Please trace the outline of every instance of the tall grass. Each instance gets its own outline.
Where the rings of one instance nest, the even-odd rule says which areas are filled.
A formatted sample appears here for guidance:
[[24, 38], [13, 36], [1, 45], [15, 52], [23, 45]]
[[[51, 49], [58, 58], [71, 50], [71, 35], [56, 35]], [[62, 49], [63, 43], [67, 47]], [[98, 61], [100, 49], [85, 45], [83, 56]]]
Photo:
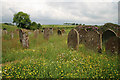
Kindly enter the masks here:
[[66, 33], [61, 36], [57, 35], [56, 31], [53, 35], [50, 36], [49, 40], [45, 40], [42, 33], [41, 33], [36, 37], [34, 37], [34, 33], [33, 32], [30, 36], [29, 34], [30, 39], [29, 42], [30, 42], [30, 46], [29, 49], [23, 49], [19, 41], [17, 34], [16, 35], [13, 40], [8, 37], [2, 36], [5, 37], [1, 40], [3, 40], [2, 48], [3, 46], [2, 53], [2, 57], [3, 69], [2, 73], [3, 73], [2, 77], [5, 78], [105, 78], [120, 78], [120, 71], [118, 66], [120, 66], [120, 63], [118, 62], [119, 56], [117, 55], [112, 55], [107, 54], [104, 52], [101, 54], [88, 49], [82, 44], [79, 45], [79, 50], [77, 50], [69, 49], [67, 45], [67, 35], [69, 31], [68, 28], [66, 32]]

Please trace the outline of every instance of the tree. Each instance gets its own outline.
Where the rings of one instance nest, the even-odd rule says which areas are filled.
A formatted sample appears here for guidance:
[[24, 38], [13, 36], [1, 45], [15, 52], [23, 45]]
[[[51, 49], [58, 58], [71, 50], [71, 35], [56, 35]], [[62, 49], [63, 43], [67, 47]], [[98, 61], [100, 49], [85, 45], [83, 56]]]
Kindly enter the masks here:
[[27, 28], [31, 23], [31, 21], [28, 14], [27, 13], [19, 12], [16, 14], [14, 14], [13, 21], [13, 23], [16, 23], [17, 27], [23, 28]]
[[36, 22], [32, 22], [30, 28], [32, 30], [34, 30], [38, 28], [38, 26]]
[[41, 28], [42, 27], [40, 23], [38, 23], [37, 29]]

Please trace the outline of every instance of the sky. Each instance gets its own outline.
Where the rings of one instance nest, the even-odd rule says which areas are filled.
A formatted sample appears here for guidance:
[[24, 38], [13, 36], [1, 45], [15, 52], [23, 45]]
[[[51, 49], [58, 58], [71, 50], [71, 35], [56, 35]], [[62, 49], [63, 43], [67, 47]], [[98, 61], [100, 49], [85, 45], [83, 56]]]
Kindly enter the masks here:
[[13, 21], [13, 18], [14, 14], [19, 12], [20, 11], [21, 11], [30, 15], [30, 19], [32, 22], [34, 21], [38, 23], [45, 24], [62, 24], [68, 22], [68, 23], [72, 23], [87, 24], [96, 24], [100, 25], [109, 22], [113, 23], [118, 24], [118, 1], [120, 0], [1, 0], [0, 3], [3, 3], [1, 4], [0, 4], [2, 7], [0, 9], [1, 13], [0, 14], [0, 18], [2, 18], [2, 21], [0, 19], [0, 22], [11, 22]]

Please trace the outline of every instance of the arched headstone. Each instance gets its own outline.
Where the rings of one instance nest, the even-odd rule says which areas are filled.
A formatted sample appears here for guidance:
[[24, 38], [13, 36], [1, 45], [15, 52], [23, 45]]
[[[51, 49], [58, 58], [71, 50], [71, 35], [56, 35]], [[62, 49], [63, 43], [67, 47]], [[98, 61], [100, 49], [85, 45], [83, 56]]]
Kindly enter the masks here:
[[120, 38], [119, 38], [115, 36], [114, 36], [110, 38], [109, 38], [105, 44], [105, 50], [108, 51], [113, 52], [111, 53], [118, 52], [120, 55]]
[[77, 30], [79, 34], [79, 44], [86, 42], [85, 41], [85, 36], [87, 32], [85, 29], [77, 29]]
[[89, 48], [90, 49], [97, 51], [101, 49], [100, 42], [100, 35], [98, 31], [96, 31], [92, 30], [94, 31], [89, 31], [86, 33], [85, 40], [85, 46]]
[[44, 31], [44, 38], [48, 40], [50, 35], [50, 32], [49, 28], [45, 28]]
[[105, 42], [110, 38], [114, 36], [116, 36], [115, 32], [111, 30], [105, 30], [107, 31], [103, 32], [102, 37], [103, 44]]
[[68, 40], [67, 43], [69, 48], [73, 48], [73, 49], [77, 50], [79, 45], [79, 35], [77, 31], [78, 30], [73, 29], [69, 32], [68, 36]]

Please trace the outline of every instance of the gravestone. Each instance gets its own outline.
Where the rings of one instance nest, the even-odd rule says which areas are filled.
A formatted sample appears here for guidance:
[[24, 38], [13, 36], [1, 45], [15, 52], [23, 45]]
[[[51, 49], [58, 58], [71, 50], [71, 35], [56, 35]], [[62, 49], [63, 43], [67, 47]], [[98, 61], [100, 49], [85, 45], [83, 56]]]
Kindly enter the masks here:
[[20, 41], [22, 44], [23, 32], [20, 28], [19, 31], [19, 35]]
[[57, 35], [62, 35], [62, 33], [60, 29], [58, 29], [57, 33], [59, 34]]
[[3, 34], [7, 35], [8, 31], [7, 30], [3, 30], [2, 34]]
[[88, 48], [96, 51], [101, 50], [100, 39], [100, 35], [98, 31], [92, 30], [94, 31], [87, 31], [85, 38], [85, 46], [88, 47]]
[[14, 35], [13, 30], [11, 33], [11, 39], [13, 39]]
[[34, 32], [34, 36], [36, 39], [39, 34], [39, 30], [35, 30]]
[[85, 43], [85, 36], [87, 32], [87, 30], [85, 29], [79, 29], [81, 28], [77, 29], [77, 30], [79, 34], [79, 44], [84, 43]]
[[63, 28], [62, 31], [63, 35], [65, 32], [65, 30]]
[[68, 35], [68, 39], [67, 43], [69, 48], [73, 48], [73, 49], [77, 50], [79, 45], [79, 34], [76, 29], [72, 29], [69, 33]]
[[110, 38], [109, 38], [105, 44], [105, 49], [106, 51], [110, 51], [111, 53], [115, 53], [116, 52], [120, 54], [120, 38], [119, 38], [115, 36], [114, 36]]
[[120, 39], [120, 29], [118, 29], [117, 34]]
[[25, 31], [24, 33], [24, 31], [20, 29], [19, 31], [19, 35], [20, 41], [24, 49], [25, 48], [29, 48], [29, 40], [28, 33], [27, 35]]
[[53, 28], [50, 28], [50, 35], [54, 34], [53, 33]]
[[104, 44], [110, 37], [116, 36], [115, 32], [111, 30], [105, 30], [107, 31], [103, 32], [102, 36], [102, 40]]
[[44, 31], [44, 39], [48, 40], [50, 35], [50, 31], [49, 28], [45, 28]]

